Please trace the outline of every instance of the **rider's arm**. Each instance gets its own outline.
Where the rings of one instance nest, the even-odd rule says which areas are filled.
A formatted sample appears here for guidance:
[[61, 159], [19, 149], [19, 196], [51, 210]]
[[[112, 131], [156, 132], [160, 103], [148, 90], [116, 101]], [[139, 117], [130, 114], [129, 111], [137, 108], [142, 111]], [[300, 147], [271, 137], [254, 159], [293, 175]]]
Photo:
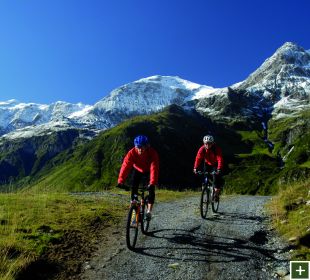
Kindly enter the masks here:
[[194, 169], [197, 169], [200, 165], [204, 158], [204, 146], [200, 147], [200, 148], [197, 153], [194, 164]]
[[120, 171], [118, 179], [118, 183], [120, 184], [124, 184], [132, 167], [133, 167], [134, 162], [133, 159], [132, 150], [130, 150], [125, 157], [121, 168]]
[[218, 163], [217, 165], [217, 169], [223, 171], [224, 164], [223, 159], [222, 151], [220, 147], [217, 147], [216, 153], [217, 163]]
[[150, 174], [150, 180], [149, 184], [152, 185], [157, 185], [158, 181], [159, 167], [159, 157], [157, 152], [153, 149], [152, 149], [151, 153], [151, 157]]

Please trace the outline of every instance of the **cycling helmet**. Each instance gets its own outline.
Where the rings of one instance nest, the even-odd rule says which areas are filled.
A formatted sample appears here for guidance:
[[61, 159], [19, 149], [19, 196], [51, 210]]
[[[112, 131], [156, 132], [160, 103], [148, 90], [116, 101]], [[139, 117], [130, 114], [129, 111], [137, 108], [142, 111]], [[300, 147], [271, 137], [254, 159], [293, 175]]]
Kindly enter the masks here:
[[211, 135], [205, 135], [203, 138], [203, 142], [204, 144], [209, 143], [214, 143], [215, 141], [214, 142], [214, 137]]
[[134, 145], [137, 147], [141, 147], [146, 146], [149, 142], [148, 143], [148, 138], [144, 135], [141, 135], [137, 136], [134, 140]]

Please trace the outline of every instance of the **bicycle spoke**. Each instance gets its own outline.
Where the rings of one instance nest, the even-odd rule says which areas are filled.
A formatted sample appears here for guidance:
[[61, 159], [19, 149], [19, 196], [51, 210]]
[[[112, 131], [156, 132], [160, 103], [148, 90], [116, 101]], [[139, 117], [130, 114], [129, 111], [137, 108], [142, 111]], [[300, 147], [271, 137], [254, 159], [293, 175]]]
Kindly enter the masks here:
[[202, 218], [206, 218], [208, 210], [209, 204], [209, 193], [208, 188], [204, 187], [201, 195], [200, 210], [201, 216]]
[[137, 214], [137, 210], [136, 206], [131, 206], [131, 207], [128, 213], [127, 223], [126, 230], [126, 240], [127, 246], [129, 249], [133, 249], [135, 247], [137, 239], [138, 231]]
[[212, 211], [215, 213], [217, 213], [219, 207], [219, 203], [220, 199], [218, 195], [217, 201], [215, 198], [215, 192], [213, 188], [212, 190], [212, 195], [211, 193], [212, 197], [212, 201], [211, 203], [212, 207]]
[[141, 230], [143, 234], [147, 234], [149, 228], [150, 222], [150, 220], [147, 220], [146, 215], [146, 210], [148, 203], [148, 197], [146, 197], [145, 200], [145, 202], [143, 206], [142, 205], [141, 220]]

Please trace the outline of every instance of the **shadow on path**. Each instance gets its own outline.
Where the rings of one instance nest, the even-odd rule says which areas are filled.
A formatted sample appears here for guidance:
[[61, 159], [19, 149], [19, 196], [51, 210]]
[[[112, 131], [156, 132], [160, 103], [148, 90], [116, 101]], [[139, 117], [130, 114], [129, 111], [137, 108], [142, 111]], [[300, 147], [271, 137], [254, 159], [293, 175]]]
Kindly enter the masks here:
[[[161, 246], [154, 246], [150, 245], [145, 247], [139, 247], [135, 249], [136, 253], [148, 256], [164, 259], [170, 259], [175, 261], [192, 262], [205, 262], [207, 261], [211, 263], [232, 262], [239, 262], [251, 260], [254, 258], [260, 259], [272, 260], [274, 259], [273, 254], [276, 250], [269, 250], [253, 244], [254, 240], [246, 240], [199, 233], [200, 226], [188, 230], [178, 229], [162, 229], [149, 232], [148, 237], [158, 239], [155, 243], [154, 240], [149, 243], [166, 244]], [[254, 242], [254, 243], [259, 244], [258, 242]]]

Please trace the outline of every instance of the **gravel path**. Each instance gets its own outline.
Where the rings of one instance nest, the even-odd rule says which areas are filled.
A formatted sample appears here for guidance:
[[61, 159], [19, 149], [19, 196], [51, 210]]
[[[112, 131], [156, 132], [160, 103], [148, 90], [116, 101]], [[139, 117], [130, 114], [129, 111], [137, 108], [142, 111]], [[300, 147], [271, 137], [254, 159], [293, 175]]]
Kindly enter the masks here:
[[201, 218], [199, 212], [199, 195], [170, 203], [158, 203], [154, 208], [154, 213], [151, 223], [149, 236], [144, 236], [140, 231], [137, 244], [137, 250], [133, 252], [127, 249], [125, 239], [125, 227], [115, 230], [101, 243], [95, 256], [84, 265], [84, 271], [80, 276], [81, 280], [124, 279], [180, 279], [184, 280], [195, 279], [225, 280], [230, 279], [275, 279], [288, 273], [289, 262], [288, 257], [288, 248], [276, 236], [274, 231], [268, 228], [269, 221], [263, 210], [263, 206], [271, 197], [251, 196], [231, 196], [222, 198], [218, 214], [214, 215], [208, 213], [207, 221]]

